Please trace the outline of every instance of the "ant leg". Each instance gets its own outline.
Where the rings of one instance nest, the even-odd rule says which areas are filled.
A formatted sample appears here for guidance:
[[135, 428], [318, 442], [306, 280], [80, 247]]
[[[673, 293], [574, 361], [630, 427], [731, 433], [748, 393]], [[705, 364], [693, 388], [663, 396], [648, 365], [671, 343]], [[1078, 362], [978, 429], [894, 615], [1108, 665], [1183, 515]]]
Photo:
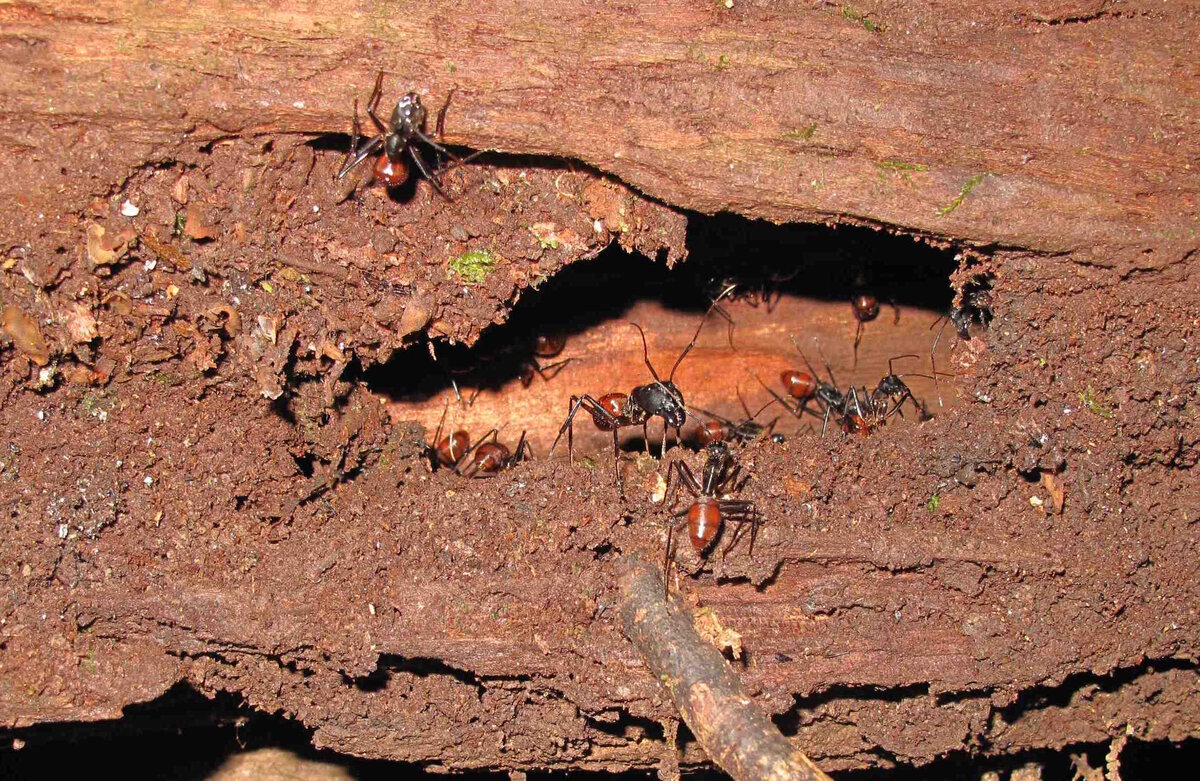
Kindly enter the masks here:
[[568, 433], [568, 445], [570, 462], [573, 464], [573, 419], [583, 402], [583, 397], [572, 395], [569, 402], [569, 413], [561, 428], [548, 453], [548, 458], [552, 455], [564, 432]]
[[[490, 438], [495, 442], [498, 441], [498, 429], [493, 428], [478, 439], [466, 449], [460, 458], [456, 470], [462, 476], [463, 472], [459, 471], [466, 458], [482, 444]], [[469, 470], [473, 467], [476, 472], [478, 468], [477, 463], [473, 461]], [[470, 471], [467, 476], [474, 473]]]
[[[568, 358], [543, 366], [535, 359], [530, 359], [528, 366], [539, 376], [545, 381], [550, 381], [572, 360], [569, 356]], [[528, 387], [527, 383], [524, 387]]]
[[644, 445], [647, 455], [650, 456], [651, 454], [648, 435], [648, 419], [643, 422], [644, 441]]
[[864, 324], [862, 320], [859, 320], [857, 325], [855, 337], [853, 345], [854, 357], [854, 366], [857, 367], [858, 355], [858, 349], [864, 328]]
[[426, 167], [417, 151], [411, 145], [406, 147], [410, 157], [414, 162], [421, 173], [431, 184], [438, 193], [448, 201], [452, 200], [433, 176]]
[[514, 451], [513, 463], [525, 460], [534, 460], [534, 455], [531, 446], [526, 437], [527, 432], [523, 430], [517, 445]]
[[372, 93], [368, 100], [368, 112], [373, 113], [377, 108], [382, 96], [382, 87], [384, 72], [382, 69], [378, 72], [377, 77]]
[[898, 325], [900, 318], [900, 311], [897, 305], [894, 300], [889, 300], [888, 302], [894, 311], [894, 325]]
[[[366, 159], [375, 153], [383, 145], [383, 136], [375, 136], [360, 148], [355, 150], [357, 140], [355, 140], [336, 176], [337, 181], [342, 179]], [[354, 139], [359, 138], [356, 128]]]

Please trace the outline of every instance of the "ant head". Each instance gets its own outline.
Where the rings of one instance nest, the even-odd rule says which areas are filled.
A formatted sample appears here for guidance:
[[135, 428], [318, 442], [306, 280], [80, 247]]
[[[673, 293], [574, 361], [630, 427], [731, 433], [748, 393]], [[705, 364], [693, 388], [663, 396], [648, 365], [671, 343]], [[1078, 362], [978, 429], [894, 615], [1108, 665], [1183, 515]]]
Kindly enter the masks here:
[[426, 111], [418, 94], [411, 91], [400, 98], [393, 112], [390, 125], [394, 132], [389, 135], [389, 147], [392, 134], [401, 136], [401, 141], [405, 142], [424, 127]]
[[705, 447], [706, 457], [711, 460], [717, 460], [729, 457], [729, 447], [727, 443], [723, 441], [714, 441], [709, 443]]

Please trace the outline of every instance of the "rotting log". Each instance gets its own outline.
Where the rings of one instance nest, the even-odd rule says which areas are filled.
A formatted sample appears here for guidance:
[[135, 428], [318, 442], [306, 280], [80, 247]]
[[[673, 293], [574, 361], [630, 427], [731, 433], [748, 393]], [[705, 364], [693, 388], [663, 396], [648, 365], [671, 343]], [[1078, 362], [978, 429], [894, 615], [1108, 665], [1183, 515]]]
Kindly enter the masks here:
[[[1196, 8], [1080, 1], [1049, 4], [772, 5], [701, 3], [476, 8], [469, 17], [447, 4], [247, 9], [207, 4], [11, 3], [0, 6], [0, 174], [3, 306], [15, 306], [0, 339], [2, 556], [1, 719], [11, 726], [110, 718], [182, 681], [303, 722], [319, 744], [358, 755], [471, 768], [650, 768], [661, 760], [672, 708], [616, 626], [613, 552], [661, 555], [662, 527], [640, 522], [655, 464], [631, 460], [629, 506], [616, 497], [608, 471], [538, 461], [493, 481], [458, 482], [421, 464], [422, 434], [393, 421], [348, 365], [386, 360], [410, 333], [472, 340], [523, 292], [615, 239], [676, 261], [688, 251], [679, 207], [784, 221], [856, 223], [914, 234], [983, 259], [994, 280], [996, 323], [957, 350], [961, 409], [860, 441], [806, 439], [748, 454], [749, 493], [769, 518], [752, 559], [734, 554], [683, 586], [744, 638], [746, 690], [828, 769], [934, 762], [939, 757], [1105, 741], [1129, 727], [1142, 740], [1196, 736], [1197, 651], [1195, 354]], [[340, 149], [302, 143], [318, 133], [347, 131], [354, 97], [364, 98], [381, 66], [390, 96], [412, 85], [437, 102], [458, 85], [446, 122], [449, 141], [563, 159], [512, 157], [454, 173], [464, 196], [452, 208], [424, 195], [399, 203], [368, 193], [349, 204], [326, 192]], [[443, 266], [498, 215], [572, 228], [570, 243], [516, 221], [500, 229], [506, 251], [486, 283], [468, 289]], [[88, 221], [119, 231], [126, 197], [156, 232], [124, 266], [93, 268]], [[225, 213], [221, 230], [170, 231], [185, 202]], [[812, 316], [803, 304], [781, 324], [795, 332]], [[397, 292], [382, 292], [364, 273], [386, 271]], [[608, 376], [639, 377], [638, 354]], [[685, 766], [706, 761], [694, 745], [683, 749]]]
[[722, 654], [696, 631], [690, 615], [664, 598], [664, 584], [651, 565], [636, 557], [623, 558], [616, 566], [620, 596], [620, 610], [626, 634], [646, 660], [652, 674], [666, 685], [682, 717], [711, 759], [737, 781], [829, 781], [829, 776], [783, 736], [743, 690]]
[[353, 98], [366, 98], [378, 69], [386, 70], [388, 97], [414, 87], [436, 104], [457, 86], [445, 127], [449, 140], [481, 148], [575, 159], [614, 175], [663, 202], [711, 213], [726, 210], [774, 221], [861, 222], [984, 246], [997, 245], [1072, 255], [1126, 268], [1157, 267], [1177, 259], [1194, 244], [1198, 176], [1192, 141], [1198, 134], [1194, 4], [1084, 0], [1037, 5], [1011, 0], [963, 6], [952, 2], [770, 3], [532, 4], [473, 4], [469, 13], [452, 3], [328, 3], [300, 8], [194, 3], [53, 2], [12, 2], [1, 7], [0, 124], [5, 172], [36, 158], [36, 176], [0, 176], [0, 196], [25, 207], [16, 242], [44, 232], [36, 214], [56, 214], [64, 196], [85, 197], [147, 162], [167, 160], [181, 148], [234, 136], [348, 132]]

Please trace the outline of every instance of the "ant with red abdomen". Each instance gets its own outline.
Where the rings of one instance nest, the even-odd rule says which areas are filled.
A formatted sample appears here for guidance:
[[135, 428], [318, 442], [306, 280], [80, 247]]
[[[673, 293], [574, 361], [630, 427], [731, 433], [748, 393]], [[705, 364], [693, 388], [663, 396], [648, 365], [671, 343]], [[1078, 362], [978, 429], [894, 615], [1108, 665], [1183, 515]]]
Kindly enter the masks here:
[[775, 399], [769, 401], [755, 412], [751, 413], [738, 388], [737, 395], [746, 417], [742, 421], [737, 422], [713, 412], [697, 407], [692, 409], [712, 419], [702, 424], [699, 434], [699, 443], [703, 448], [714, 442], [736, 443], [743, 446], [767, 436], [776, 442], [782, 442], [783, 434], [774, 434], [774, 429], [778, 421], [778, 416], [765, 425], [757, 422], [757, 417], [768, 407], [776, 403]]
[[[853, 310], [857, 323], [855, 336], [853, 344], [854, 358], [854, 366], [857, 366], [858, 356], [858, 349], [864, 330], [864, 324], [877, 318], [880, 312], [880, 304], [878, 299], [875, 295], [867, 294], [859, 294], [851, 302]], [[894, 302], [888, 301], [895, 313], [894, 324], [898, 324], [900, 316], [899, 308]]]
[[[719, 296], [706, 311], [690, 341], [680, 354], [673, 366], [667, 380], [661, 379], [650, 362], [644, 329], [636, 323], [631, 323], [638, 331], [642, 341], [644, 362], [654, 381], [634, 388], [627, 394], [617, 392], [605, 394], [597, 398], [587, 394], [570, 396], [569, 412], [550, 449], [551, 455], [565, 432], [568, 437], [569, 457], [573, 463], [573, 420], [581, 408], [588, 412], [597, 428], [613, 433], [614, 470], [618, 485], [621, 485], [618, 436], [620, 428], [642, 425], [646, 451], [650, 450], [648, 423], [652, 417], [663, 418], [664, 425], [660, 457], [665, 456], [668, 428], [675, 428], [677, 439], [687, 419], [687, 410], [682, 392], [673, 381], [676, 370], [693, 348], [710, 314], [716, 311], [732, 323], [728, 315], [718, 306]], [[722, 292], [722, 297], [732, 291], [731, 287]]]
[[[351, 145], [336, 176], [339, 181], [367, 158], [382, 151], [372, 168], [372, 180], [381, 182], [388, 188], [400, 187], [409, 179], [410, 171], [404, 157], [406, 152], [419, 171], [444, 198], [450, 200], [438, 180], [426, 167], [415, 147], [417, 140], [450, 158], [455, 166], [464, 164], [483, 152], [477, 151], [462, 159], [424, 133], [426, 111], [418, 94], [410, 91], [399, 99], [388, 122], [384, 123], [376, 113], [382, 94], [383, 73], [381, 69], [367, 103], [366, 113], [379, 133], [360, 147], [361, 130], [356, 97]], [[438, 115], [438, 134], [441, 135], [445, 112], [449, 105], [449, 98]]]
[[[521, 461], [533, 459], [532, 450], [526, 438], [526, 432], [522, 431], [517, 446], [512, 450], [498, 440], [498, 429], [493, 429], [473, 446], [474, 456], [467, 470], [462, 470], [461, 463], [456, 471], [462, 476], [478, 478], [493, 477], [500, 472], [511, 468]], [[492, 442], [485, 441], [490, 437]]]
[[[697, 555], [706, 558], [726, 521], [738, 524], [729, 542], [722, 551], [722, 557], [735, 545], [745, 524], [752, 524], [749, 553], [751, 557], [758, 526], [764, 520], [753, 501], [719, 497], [729, 488], [735, 490], [740, 487], [737, 480], [741, 467], [730, 451], [727, 443], [718, 441], [706, 445], [706, 458], [699, 481], [684, 460], [674, 460], [668, 467], [664, 503], [672, 517], [668, 532], [664, 563], [664, 584], [666, 588], [675, 527], [687, 520], [689, 539]], [[693, 502], [686, 508], [677, 512], [671, 500], [681, 484], [692, 494]]]

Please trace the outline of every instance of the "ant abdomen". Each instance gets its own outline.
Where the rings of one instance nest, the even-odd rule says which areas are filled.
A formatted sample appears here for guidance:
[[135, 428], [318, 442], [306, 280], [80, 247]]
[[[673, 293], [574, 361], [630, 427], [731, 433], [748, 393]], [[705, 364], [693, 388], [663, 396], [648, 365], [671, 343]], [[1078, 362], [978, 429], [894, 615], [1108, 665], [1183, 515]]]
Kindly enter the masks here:
[[382, 155], [377, 158], [373, 168], [374, 181], [378, 182], [389, 188], [394, 188], [402, 185], [409, 179], [409, 169], [402, 159], [393, 160], [386, 155]]
[[688, 512], [689, 538], [693, 547], [698, 553], [702, 553], [710, 547], [715, 539], [720, 528], [722, 520], [718, 500], [707, 496], [701, 496], [693, 503]]
[[495, 473], [501, 471], [512, 458], [512, 453], [506, 446], [499, 442], [483, 443], [476, 449], [474, 459], [474, 467], [478, 472], [487, 473]]
[[[613, 418], [624, 420], [628, 398], [628, 394], [618, 393], [609, 393], [601, 396], [597, 399], [599, 406]], [[603, 431], [613, 431], [620, 427], [620, 422], [615, 423], [610, 420], [592, 411], [592, 418], [597, 428]]]
[[780, 376], [787, 393], [794, 398], [803, 401], [812, 397], [817, 389], [817, 381], [810, 373], [802, 371], [786, 370]]
[[436, 448], [436, 456], [441, 465], [448, 467], [453, 467], [463, 458], [470, 446], [470, 439], [467, 431], [459, 430], [437, 443]]
[[551, 358], [557, 356], [565, 349], [566, 341], [566, 336], [559, 334], [538, 334], [535, 338], [532, 351], [535, 356], [543, 358]]

